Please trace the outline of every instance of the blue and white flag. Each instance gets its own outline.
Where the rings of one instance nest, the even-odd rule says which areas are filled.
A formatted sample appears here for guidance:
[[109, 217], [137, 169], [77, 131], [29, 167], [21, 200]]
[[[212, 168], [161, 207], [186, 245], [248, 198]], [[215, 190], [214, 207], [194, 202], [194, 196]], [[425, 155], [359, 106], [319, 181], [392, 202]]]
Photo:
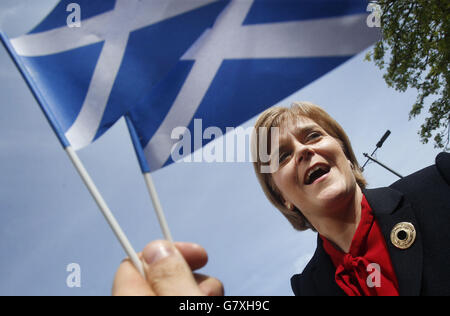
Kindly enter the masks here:
[[143, 168], [153, 171], [173, 162], [171, 153], [179, 140], [170, 138], [174, 128], [184, 127], [189, 129], [191, 137], [190, 143], [194, 145], [194, 151], [211, 140], [194, 141], [195, 119], [201, 119], [204, 127], [214, 126], [223, 129], [238, 126], [247, 120], [314, 81], [380, 39], [379, 31], [369, 28], [366, 23], [368, 15], [366, 0], [232, 0], [220, 15], [212, 28], [205, 31], [186, 53], [164, 81], [159, 83], [145, 101], [131, 111], [130, 116], [143, 149], [142, 153], [145, 157]]
[[[219, 13], [223, 10], [227, 2], [210, 0], [62, 0], [46, 18], [33, 30], [28, 34], [11, 40], [12, 46], [20, 59], [19, 65], [25, 67], [33, 90], [37, 89], [45, 104], [47, 117], [51, 117], [52, 124], [57, 125], [74, 149], [79, 149], [91, 143], [99, 137], [132, 107], [149, 98], [150, 91], [176, 64], [186, 51], [208, 27], [212, 26]], [[77, 13], [81, 19], [75, 22]]]

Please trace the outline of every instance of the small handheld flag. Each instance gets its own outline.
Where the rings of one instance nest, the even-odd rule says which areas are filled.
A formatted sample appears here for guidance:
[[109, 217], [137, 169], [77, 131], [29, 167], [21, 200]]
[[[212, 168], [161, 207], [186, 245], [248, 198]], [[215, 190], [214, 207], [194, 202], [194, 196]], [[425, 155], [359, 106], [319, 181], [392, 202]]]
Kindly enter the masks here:
[[334, 69], [379, 39], [380, 32], [366, 26], [366, 2], [349, 0], [327, 0], [313, 1], [291, 0], [276, 1], [256, 0], [234, 0], [229, 2], [216, 21], [213, 27], [202, 34], [163, 81], [157, 84], [145, 101], [130, 110], [130, 118], [136, 130], [143, 155], [140, 159], [143, 170], [155, 171], [174, 162], [172, 151], [179, 140], [171, 137], [173, 131], [180, 127], [189, 130], [187, 142], [194, 144], [192, 152], [205, 145], [210, 139], [195, 140], [195, 119], [201, 119], [203, 126], [213, 126], [222, 129], [237, 126]]
[[28, 85], [72, 162], [97, 203], [103, 214], [127, 253], [142, 273], [142, 266], [135, 252], [82, 164], [75, 151], [88, 145], [97, 139], [133, 106], [146, 96], [155, 84], [163, 78], [204, 30], [212, 25], [217, 16], [226, 4], [226, 1], [202, 0], [183, 1], [179, 0], [156, 1], [152, 0], [78, 0], [76, 8], [81, 9], [81, 20], [74, 24], [69, 23], [69, 8], [73, 8], [72, 1], [62, 0], [38, 26], [27, 34], [9, 41], [3, 33], [1, 37], [2, 41]]
[[128, 239], [110, 210], [78, 156], [64, 135], [58, 122], [39, 89], [36, 85], [32, 77], [28, 72], [22, 63], [20, 58], [15, 52], [6, 36], [0, 31], [0, 38], [2, 43], [17, 67], [31, 91], [35, 99], [41, 108], [67, 154], [73, 165], [77, 171], [94, 199], [103, 215], [121, 244], [124, 250], [130, 258], [137, 269], [144, 277], [144, 272], [142, 264]]

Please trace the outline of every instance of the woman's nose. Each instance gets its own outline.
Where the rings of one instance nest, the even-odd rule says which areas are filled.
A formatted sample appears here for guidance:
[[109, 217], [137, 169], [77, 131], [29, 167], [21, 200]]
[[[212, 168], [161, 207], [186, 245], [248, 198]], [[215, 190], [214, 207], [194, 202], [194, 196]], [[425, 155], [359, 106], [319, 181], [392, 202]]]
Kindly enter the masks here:
[[308, 161], [314, 154], [314, 152], [310, 146], [301, 144], [302, 143], [298, 143], [297, 145], [296, 143], [296, 151], [295, 155], [296, 163], [298, 164], [303, 161]]

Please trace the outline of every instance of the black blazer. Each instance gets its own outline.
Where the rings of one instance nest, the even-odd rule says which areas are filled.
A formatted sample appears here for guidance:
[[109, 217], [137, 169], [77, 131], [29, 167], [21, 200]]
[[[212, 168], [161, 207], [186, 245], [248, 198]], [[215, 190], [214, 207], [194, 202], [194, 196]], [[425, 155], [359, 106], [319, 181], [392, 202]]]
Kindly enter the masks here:
[[[389, 187], [363, 190], [383, 233], [399, 284], [399, 295], [413, 296], [420, 295], [450, 295], [450, 153], [441, 153], [436, 158], [436, 164], [421, 170], [396, 182]], [[291, 284], [295, 295], [314, 296], [327, 296], [346, 295], [335, 282], [335, 268], [330, 258], [324, 250], [319, 237], [317, 247], [313, 257], [301, 274], [294, 275], [291, 279]], [[417, 233], [416, 240], [410, 248], [403, 250], [398, 249], [391, 243], [390, 236], [392, 228], [399, 222], [410, 222], [415, 226]]]

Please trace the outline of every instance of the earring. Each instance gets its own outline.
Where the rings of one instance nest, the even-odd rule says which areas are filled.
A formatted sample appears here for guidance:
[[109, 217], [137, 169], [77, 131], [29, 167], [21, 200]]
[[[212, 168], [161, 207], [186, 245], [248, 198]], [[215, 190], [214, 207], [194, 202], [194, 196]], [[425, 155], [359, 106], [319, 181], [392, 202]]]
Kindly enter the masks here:
[[293, 211], [294, 207], [292, 203], [288, 202], [285, 203], [286, 208], [290, 211]]

